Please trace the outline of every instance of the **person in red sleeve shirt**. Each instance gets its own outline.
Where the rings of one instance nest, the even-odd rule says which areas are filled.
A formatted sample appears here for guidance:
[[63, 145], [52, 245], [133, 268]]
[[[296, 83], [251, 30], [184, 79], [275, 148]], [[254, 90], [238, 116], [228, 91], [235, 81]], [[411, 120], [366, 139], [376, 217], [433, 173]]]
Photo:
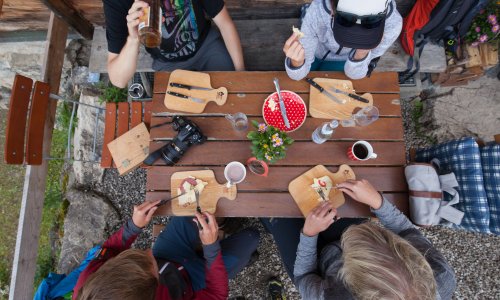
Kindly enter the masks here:
[[[215, 299], [228, 299], [228, 274], [233, 277], [247, 264], [259, 241], [259, 233], [251, 227], [218, 242], [218, 226], [214, 216], [206, 212], [202, 214], [196, 213], [195, 218], [173, 217], [158, 238], [152, 250], [129, 249], [144, 227], [148, 225], [159, 201], [151, 202], [147, 201], [134, 207], [133, 217], [104, 243], [100, 252], [81, 274], [74, 289], [73, 299]], [[202, 256], [198, 253], [197, 248], [202, 252]]]

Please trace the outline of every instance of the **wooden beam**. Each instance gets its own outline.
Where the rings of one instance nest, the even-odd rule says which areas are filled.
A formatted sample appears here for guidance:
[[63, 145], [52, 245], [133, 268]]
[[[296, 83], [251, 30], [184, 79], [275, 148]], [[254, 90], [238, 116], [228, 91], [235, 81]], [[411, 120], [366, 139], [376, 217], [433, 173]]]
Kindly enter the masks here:
[[[44, 200], [48, 167], [48, 161], [44, 160], [41, 166], [27, 166], [25, 177], [23, 193], [12, 272], [9, 299], [32, 299], [34, 278], [36, 269], [37, 255], [43, 204]], [[59, 89], [68, 31], [68, 25], [61, 19], [51, 12], [47, 39], [47, 43], [42, 72], [44, 81], [50, 85], [50, 92], [57, 94]], [[50, 152], [50, 148], [52, 137], [52, 132], [55, 120], [57, 102], [51, 101], [47, 114], [44, 129], [43, 155], [47, 156]]]
[[86, 19], [66, 0], [42, 0], [45, 5], [60, 18], [66, 22], [70, 26], [76, 30], [80, 35], [86, 39], [91, 40], [93, 36], [94, 26]]

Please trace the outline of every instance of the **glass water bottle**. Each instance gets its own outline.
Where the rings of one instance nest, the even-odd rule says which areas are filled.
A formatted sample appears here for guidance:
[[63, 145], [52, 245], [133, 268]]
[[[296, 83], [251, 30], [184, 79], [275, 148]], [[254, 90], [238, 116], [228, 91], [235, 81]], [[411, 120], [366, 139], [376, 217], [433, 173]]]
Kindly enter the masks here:
[[314, 130], [312, 137], [313, 142], [318, 143], [316, 144], [321, 144], [330, 139], [334, 132], [335, 132], [335, 128], [337, 128], [339, 124], [340, 123], [336, 120], [332, 120], [331, 122], [326, 122]]

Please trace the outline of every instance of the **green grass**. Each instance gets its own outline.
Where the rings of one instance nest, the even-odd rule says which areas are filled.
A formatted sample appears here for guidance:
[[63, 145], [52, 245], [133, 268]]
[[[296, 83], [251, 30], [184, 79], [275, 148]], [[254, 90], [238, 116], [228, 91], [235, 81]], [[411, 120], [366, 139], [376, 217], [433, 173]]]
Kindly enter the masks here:
[[[7, 165], [3, 162], [5, 133], [5, 123], [7, 111], [0, 109], [0, 139], [3, 143], [0, 147], [0, 172], [2, 176], [0, 180], [0, 229], [0, 262], [0, 300], [8, 297], [7, 288], [10, 283], [10, 279], [17, 232], [18, 221], [24, 181], [25, 167], [15, 165]], [[47, 184], [40, 228], [40, 235], [34, 289], [38, 286], [42, 279], [55, 270], [56, 263], [59, 257], [59, 248], [57, 244], [57, 237], [62, 235], [64, 219], [68, 203], [63, 201], [63, 195], [66, 188], [68, 177], [63, 171], [64, 161], [60, 160], [49, 161], [49, 168], [47, 178]], [[53, 134], [51, 152], [51, 157], [64, 157], [67, 143], [67, 130], [71, 113], [71, 107], [62, 105], [58, 108], [57, 119], [58, 125]], [[74, 126], [77, 121], [75, 117]]]
[[25, 167], [16, 165], [8, 165], [4, 163], [5, 122], [6, 121], [7, 111], [0, 109], [0, 138], [1, 142], [0, 149], [0, 174], [2, 174], [0, 181], [0, 247], [0, 299], [7, 299], [7, 287], [10, 283], [10, 277], [15, 246], [19, 214], [24, 179]]

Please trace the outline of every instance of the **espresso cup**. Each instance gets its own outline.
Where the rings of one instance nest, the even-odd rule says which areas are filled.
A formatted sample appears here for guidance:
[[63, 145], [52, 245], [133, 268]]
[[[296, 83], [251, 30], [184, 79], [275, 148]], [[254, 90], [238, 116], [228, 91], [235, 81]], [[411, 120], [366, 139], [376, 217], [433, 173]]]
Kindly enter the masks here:
[[227, 187], [229, 187], [232, 185], [240, 183], [245, 179], [246, 175], [246, 166], [241, 163], [236, 161], [232, 161], [234, 162], [230, 162], [228, 165], [227, 164], [224, 170], [224, 175], [227, 181]]
[[347, 155], [350, 160], [357, 161], [365, 161], [369, 159], [373, 159], [377, 158], [377, 154], [376, 153], [375, 154], [372, 145], [366, 141], [358, 141], [348, 148]]

